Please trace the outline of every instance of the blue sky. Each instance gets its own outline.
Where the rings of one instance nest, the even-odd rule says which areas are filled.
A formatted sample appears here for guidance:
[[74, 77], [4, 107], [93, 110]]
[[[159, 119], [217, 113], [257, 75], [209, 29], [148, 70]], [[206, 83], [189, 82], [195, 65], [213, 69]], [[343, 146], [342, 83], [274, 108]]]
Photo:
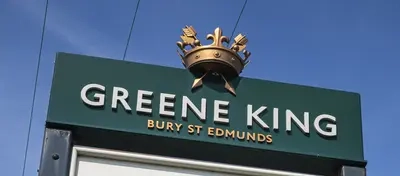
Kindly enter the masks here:
[[[400, 143], [396, 134], [400, 110], [400, 79], [400, 0], [377, 0], [329, 1], [249, 0], [236, 32], [241, 32], [247, 35], [249, 39], [248, 49], [252, 52], [251, 61], [244, 72], [244, 76], [276, 81], [351, 91], [360, 93], [362, 97], [363, 128], [365, 157], [368, 161], [368, 175], [384, 176], [398, 175], [398, 168], [400, 161]], [[61, 1], [57, 0], [50, 0], [37, 92], [26, 171], [26, 176], [34, 176], [38, 167], [52, 75], [55, 53], [59, 51], [121, 59], [123, 54], [131, 22], [137, 1], [133, 0], [116, 1], [80, 0]], [[0, 163], [2, 175], [8, 176], [21, 175], [22, 164], [28, 126], [45, 2], [45, 0], [0, 0], [0, 96], [0, 136], [1, 140]], [[180, 29], [186, 25], [194, 25], [201, 39], [218, 26], [223, 29], [225, 35], [230, 36], [244, 1], [217, 1], [207, 0], [197, 1], [169, 0], [143, 0], [140, 5], [127, 55], [127, 60], [176, 67], [181, 67], [181, 63], [176, 53], [176, 43], [179, 39]]]

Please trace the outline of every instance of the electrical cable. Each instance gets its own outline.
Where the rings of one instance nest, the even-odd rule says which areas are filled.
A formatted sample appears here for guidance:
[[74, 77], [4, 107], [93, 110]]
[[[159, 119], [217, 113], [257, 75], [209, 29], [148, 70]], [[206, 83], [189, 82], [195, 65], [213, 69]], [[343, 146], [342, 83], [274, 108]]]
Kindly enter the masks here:
[[31, 110], [30, 111], [30, 115], [28, 129], [26, 147], [25, 145], [24, 161], [22, 171], [22, 176], [25, 176], [25, 169], [27, 160], [27, 156], [30, 138], [31, 129], [33, 116], [35, 102], [36, 96], [37, 85], [40, 67], [42, 51], [43, 46], [44, 36], [46, 24], [47, 17], [48, 5], [49, 0], [46, 0], [46, 4], [45, 8], [43, 24], [42, 28], [40, 45], [37, 64], [36, 70], [36, 74], [35, 78], [33, 94]]
[[139, 6], [141, 0], [138, 0], [135, 11], [131, 26], [128, 37], [127, 42], [124, 53], [123, 58], [123, 60], [125, 60], [128, 48], [129, 45], [132, 32], [135, 21]]
[[245, 0], [245, 2], [242, 8], [237, 20], [231, 35], [229, 39], [230, 39], [228, 45], [228, 47], [233, 40], [232, 39], [232, 38], [237, 27], [243, 13], [247, 3], [247, 0]]

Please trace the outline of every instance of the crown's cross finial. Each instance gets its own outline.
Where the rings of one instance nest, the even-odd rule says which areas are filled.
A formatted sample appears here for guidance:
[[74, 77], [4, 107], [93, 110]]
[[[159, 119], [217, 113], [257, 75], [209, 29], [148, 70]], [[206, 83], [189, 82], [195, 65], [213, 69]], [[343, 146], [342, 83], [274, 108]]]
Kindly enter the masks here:
[[[203, 46], [197, 38], [197, 34], [195, 30], [192, 26], [187, 26], [182, 29], [183, 33], [180, 37], [183, 40], [176, 43], [182, 52], [182, 54], [178, 52], [184, 66], [196, 76], [192, 86], [192, 89], [199, 87], [203, 84], [203, 79], [206, 75], [219, 76], [225, 81], [224, 88], [234, 95], [236, 95], [235, 89], [229, 82], [240, 75], [245, 66], [249, 63], [248, 59], [251, 53], [245, 50], [248, 40], [245, 35], [240, 34], [234, 38], [234, 42], [230, 48], [226, 48], [222, 43], [229, 43], [229, 38], [223, 35], [222, 31], [219, 27], [215, 29], [213, 34], [209, 34], [206, 36], [207, 40], [213, 40], [212, 44]], [[242, 52], [244, 56], [244, 59], [237, 53]], [[186, 46], [191, 46], [190, 50], [186, 50]]]

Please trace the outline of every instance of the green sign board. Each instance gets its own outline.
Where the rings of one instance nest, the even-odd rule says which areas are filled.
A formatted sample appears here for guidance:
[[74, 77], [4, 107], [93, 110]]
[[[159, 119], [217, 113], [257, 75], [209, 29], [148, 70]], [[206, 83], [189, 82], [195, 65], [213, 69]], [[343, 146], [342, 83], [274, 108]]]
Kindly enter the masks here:
[[200, 88], [192, 92], [193, 77], [187, 70], [137, 63], [78, 55], [62, 53], [58, 53], [56, 61], [48, 113], [47, 122], [51, 123], [71, 125], [111, 130], [130, 133], [143, 134], [213, 143], [259, 149], [358, 161], [364, 161], [361, 122], [360, 94], [283, 83], [240, 77], [232, 82], [236, 91], [236, 97], [224, 89], [223, 84], [217, 81], [208, 81]]

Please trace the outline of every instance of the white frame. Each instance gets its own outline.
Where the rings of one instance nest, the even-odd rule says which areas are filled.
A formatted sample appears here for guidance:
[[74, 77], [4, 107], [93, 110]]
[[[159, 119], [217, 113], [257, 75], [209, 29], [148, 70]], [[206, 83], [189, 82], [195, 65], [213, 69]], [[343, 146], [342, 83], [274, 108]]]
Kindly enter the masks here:
[[101, 158], [108, 159], [112, 159], [122, 161], [127, 161], [150, 164], [154, 164], [163, 166], [167, 166], [176, 167], [178, 164], [181, 168], [201, 170], [235, 174], [250, 176], [316, 176], [314, 175], [282, 171], [241, 166], [209, 162], [200, 161], [185, 159], [174, 158], [161, 156], [127, 152], [104, 149], [82, 146], [74, 146], [72, 150], [72, 155], [71, 159], [69, 176], [76, 176], [76, 167], [78, 156], [85, 156]]

